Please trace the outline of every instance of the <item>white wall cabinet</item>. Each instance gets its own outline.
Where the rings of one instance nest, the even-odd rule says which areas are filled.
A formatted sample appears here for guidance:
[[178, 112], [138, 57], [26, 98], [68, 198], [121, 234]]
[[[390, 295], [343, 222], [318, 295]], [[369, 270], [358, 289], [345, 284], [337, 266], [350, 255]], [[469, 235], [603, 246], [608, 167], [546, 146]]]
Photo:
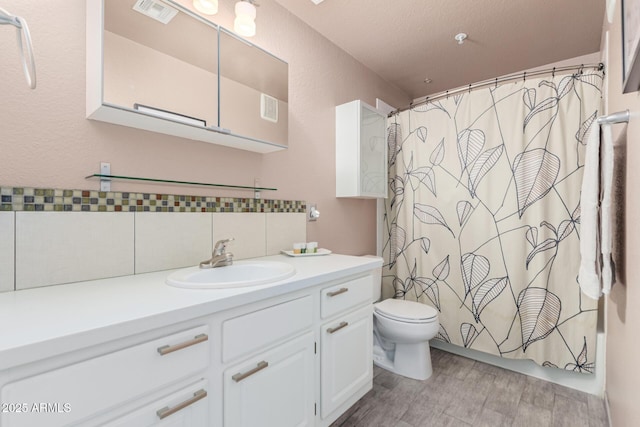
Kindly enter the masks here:
[[387, 154], [386, 131], [386, 118], [383, 113], [361, 101], [357, 100], [336, 107], [336, 197], [373, 198], [387, 198]]

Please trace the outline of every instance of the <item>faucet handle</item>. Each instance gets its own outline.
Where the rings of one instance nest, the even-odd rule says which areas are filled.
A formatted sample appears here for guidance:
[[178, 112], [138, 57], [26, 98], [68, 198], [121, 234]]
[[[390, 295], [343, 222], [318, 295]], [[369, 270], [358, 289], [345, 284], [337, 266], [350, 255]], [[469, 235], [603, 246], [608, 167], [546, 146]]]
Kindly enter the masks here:
[[216, 242], [213, 251], [214, 255], [219, 255], [225, 252], [226, 246], [226, 244], [235, 240], [233, 237], [231, 238], [223, 239]]

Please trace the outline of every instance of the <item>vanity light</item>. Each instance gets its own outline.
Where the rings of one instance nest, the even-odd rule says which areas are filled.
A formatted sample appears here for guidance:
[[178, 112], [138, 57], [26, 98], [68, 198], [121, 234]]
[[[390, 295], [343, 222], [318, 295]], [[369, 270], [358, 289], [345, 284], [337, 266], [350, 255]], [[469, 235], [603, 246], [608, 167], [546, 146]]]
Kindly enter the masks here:
[[215, 15], [218, 11], [218, 0], [193, 0], [193, 5], [196, 10], [204, 14], [209, 15]]
[[236, 17], [234, 21], [234, 31], [239, 35], [247, 37], [255, 36], [256, 32], [256, 26], [255, 22], [256, 14], [256, 7], [248, 0], [246, 1], [240, 1], [235, 4], [235, 11]]

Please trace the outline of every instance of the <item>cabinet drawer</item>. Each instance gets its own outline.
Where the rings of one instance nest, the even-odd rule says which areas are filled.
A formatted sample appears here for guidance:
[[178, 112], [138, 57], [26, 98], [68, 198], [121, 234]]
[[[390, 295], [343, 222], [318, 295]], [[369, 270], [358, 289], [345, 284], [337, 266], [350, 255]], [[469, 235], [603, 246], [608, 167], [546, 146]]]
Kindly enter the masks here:
[[104, 427], [132, 427], [169, 425], [173, 427], [205, 427], [209, 425], [208, 412], [208, 388], [206, 380], [202, 380], [194, 384], [144, 406], [130, 413], [105, 424]]
[[329, 287], [321, 290], [321, 317], [324, 319], [351, 308], [361, 303], [372, 301], [373, 284], [374, 278], [371, 276], [367, 276]]
[[[161, 388], [172, 382], [192, 375], [207, 367], [209, 362], [208, 326], [202, 326], [195, 328], [51, 371], [5, 385], [0, 393], [0, 401], [5, 402], [25, 402], [31, 409], [25, 413], [1, 413], [0, 418], [2, 427], [45, 426], [52, 427], [66, 425], [105, 410], [111, 409], [117, 405], [137, 398], [147, 392]], [[41, 412], [34, 412], [31, 405], [42, 403], [53, 405], [48, 410]]]
[[224, 362], [249, 353], [276, 341], [283, 339], [303, 330], [311, 328], [313, 312], [312, 299], [310, 295], [269, 307], [225, 321], [222, 325], [222, 357]]

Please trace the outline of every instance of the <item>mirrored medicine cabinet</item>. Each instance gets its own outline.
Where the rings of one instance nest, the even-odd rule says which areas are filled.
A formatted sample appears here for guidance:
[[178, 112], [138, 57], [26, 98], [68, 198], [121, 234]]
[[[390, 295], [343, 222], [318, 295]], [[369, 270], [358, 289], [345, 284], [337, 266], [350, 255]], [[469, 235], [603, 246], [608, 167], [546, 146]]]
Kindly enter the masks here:
[[87, 118], [261, 153], [273, 152], [286, 148], [288, 144], [288, 64], [231, 32], [193, 13], [176, 2], [169, 0], [87, 0]]

